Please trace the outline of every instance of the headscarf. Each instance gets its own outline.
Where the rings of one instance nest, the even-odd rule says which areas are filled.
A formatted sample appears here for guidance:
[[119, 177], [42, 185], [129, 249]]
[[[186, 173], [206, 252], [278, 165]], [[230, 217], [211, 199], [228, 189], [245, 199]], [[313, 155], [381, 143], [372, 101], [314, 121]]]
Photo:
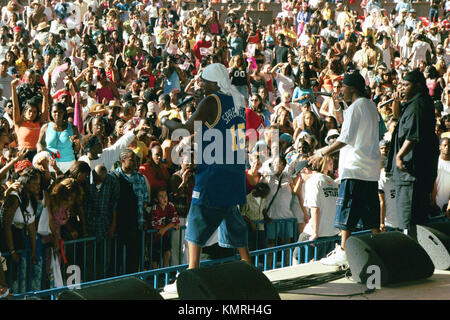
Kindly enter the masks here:
[[233, 99], [234, 104], [236, 113], [239, 113], [239, 108], [246, 108], [246, 101], [244, 96], [232, 85], [226, 68], [223, 64], [218, 63], [214, 63], [207, 66], [202, 72], [201, 77], [206, 80], [213, 82], [216, 82], [220, 89], [224, 94], [231, 95]]
[[27, 159], [21, 161], [17, 161], [14, 165], [15, 173], [18, 173], [29, 167], [31, 167], [33, 166], [31, 162]]

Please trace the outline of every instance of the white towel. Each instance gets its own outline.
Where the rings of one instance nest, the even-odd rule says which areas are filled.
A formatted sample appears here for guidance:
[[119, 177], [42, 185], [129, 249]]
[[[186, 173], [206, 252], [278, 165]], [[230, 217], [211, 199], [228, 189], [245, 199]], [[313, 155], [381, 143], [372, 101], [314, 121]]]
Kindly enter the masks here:
[[206, 80], [217, 83], [221, 91], [225, 94], [231, 95], [233, 98], [236, 113], [239, 113], [239, 108], [246, 108], [246, 100], [244, 96], [232, 85], [226, 68], [223, 64], [217, 63], [213, 63], [204, 68], [202, 72], [201, 77]]

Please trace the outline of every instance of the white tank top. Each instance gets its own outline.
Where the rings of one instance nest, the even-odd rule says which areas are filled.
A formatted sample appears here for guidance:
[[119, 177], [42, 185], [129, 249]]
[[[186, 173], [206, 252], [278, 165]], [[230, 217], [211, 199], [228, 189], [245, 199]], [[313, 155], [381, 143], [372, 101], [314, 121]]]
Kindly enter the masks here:
[[25, 212], [24, 210], [23, 214], [20, 207], [20, 200], [21, 202], [19, 195], [14, 192], [10, 194], [16, 196], [19, 200], [19, 206], [16, 211], [14, 215], [13, 222], [13, 224], [19, 224], [23, 225], [25, 224], [29, 225], [33, 223], [35, 220], [35, 215], [34, 210], [31, 205], [31, 201], [28, 205]]

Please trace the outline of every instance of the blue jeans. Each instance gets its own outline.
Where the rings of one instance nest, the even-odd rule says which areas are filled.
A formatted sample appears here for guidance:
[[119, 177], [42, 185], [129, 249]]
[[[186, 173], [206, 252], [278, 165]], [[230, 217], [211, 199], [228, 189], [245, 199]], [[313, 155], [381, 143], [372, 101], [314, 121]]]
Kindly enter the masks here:
[[430, 8], [429, 13], [429, 18], [430, 22], [437, 22], [438, 20], [439, 14], [439, 10], [435, 8]]

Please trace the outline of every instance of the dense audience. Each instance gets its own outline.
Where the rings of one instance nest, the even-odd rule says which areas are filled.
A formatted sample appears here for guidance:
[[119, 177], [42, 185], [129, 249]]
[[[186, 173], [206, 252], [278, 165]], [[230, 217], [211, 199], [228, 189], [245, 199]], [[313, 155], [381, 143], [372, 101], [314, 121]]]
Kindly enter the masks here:
[[[32, 278], [30, 290], [42, 290], [55, 259], [61, 263], [72, 257], [62, 249], [63, 241], [95, 237], [99, 248], [109, 253], [105, 256], [96, 252], [102, 264], [110, 264], [112, 240], [117, 238], [120, 248], [126, 247], [125, 273], [138, 272], [144, 260], [146, 268], [158, 268], [183, 261], [179, 253], [179, 236], [188, 214], [195, 175], [195, 137], [176, 137], [160, 123], [162, 117], [186, 123], [203, 97], [201, 71], [212, 62], [227, 66], [231, 82], [246, 99], [247, 204], [240, 209], [248, 225], [250, 249], [337, 235], [333, 222], [337, 194], [339, 153], [324, 157], [318, 169], [301, 162], [339, 137], [345, 106], [341, 93], [343, 74], [357, 69], [366, 81], [366, 95], [377, 104], [379, 116], [379, 147], [385, 162], [398, 119], [392, 109], [392, 97], [399, 94], [403, 76], [417, 67], [424, 74], [436, 120], [436, 134], [441, 141], [438, 174], [430, 202], [434, 209], [430, 216], [449, 214], [450, 164], [448, 141], [450, 134], [450, 70], [449, 1], [432, 0], [428, 17], [418, 17], [414, 2], [399, 0], [389, 13], [378, 0], [361, 1], [362, 13], [350, 10], [350, 2], [315, 0], [228, 2], [212, 1], [207, 2], [106, 0], [10, 1], [1, 8], [0, 49], [0, 151], [1, 250], [13, 266], [5, 274], [12, 274], [11, 292], [25, 292], [25, 274]], [[379, 183], [381, 231], [397, 227], [392, 178], [380, 162], [381, 177]], [[273, 12], [273, 21], [264, 23], [261, 14], [276, 3], [279, 9]], [[6, 292], [6, 277], [0, 276], [0, 297]], [[24, 249], [31, 251], [31, 261], [18, 252]], [[275, 223], [285, 219], [295, 223]], [[26, 272], [29, 262], [32, 272]]]

